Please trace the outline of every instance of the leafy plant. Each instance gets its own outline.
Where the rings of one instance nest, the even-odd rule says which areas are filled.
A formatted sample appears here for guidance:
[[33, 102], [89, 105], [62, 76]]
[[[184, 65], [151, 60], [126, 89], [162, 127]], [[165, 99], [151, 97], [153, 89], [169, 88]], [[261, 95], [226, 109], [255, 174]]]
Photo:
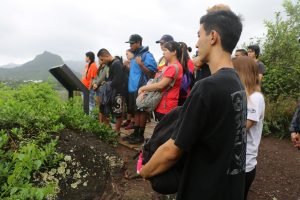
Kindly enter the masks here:
[[288, 128], [290, 124], [292, 118], [297, 106], [297, 101], [293, 98], [288, 98], [281, 96], [275, 101], [271, 101], [267, 99], [266, 100], [266, 105], [264, 122], [263, 131], [264, 135], [269, 135], [278, 136], [276, 137], [282, 138], [288, 135]]
[[104, 141], [111, 143], [115, 143], [117, 134], [108, 127], [101, 125], [98, 121], [83, 113], [80, 98], [76, 98], [72, 101], [66, 102], [61, 99], [57, 91], [54, 90], [50, 84], [46, 83], [40, 84], [29, 84], [19, 85], [15, 88], [13, 88], [0, 84], [0, 199], [44, 199], [48, 196], [55, 196], [58, 190], [58, 181], [36, 180], [35, 175], [49, 171], [57, 166], [60, 160], [65, 156], [57, 152], [56, 147], [57, 141], [52, 139], [61, 131], [65, 128], [75, 129], [85, 132], [90, 132], [96, 134]]
[[286, 15], [284, 19], [281, 12], [276, 12], [275, 21], [266, 21], [265, 23], [267, 30], [267, 34], [263, 46], [264, 51], [260, 58], [264, 62], [267, 67], [267, 73], [264, 78], [263, 83], [263, 92], [272, 100], [276, 100], [280, 96], [297, 98], [300, 94], [300, 86], [299, 82], [300, 76], [300, 47], [297, 39], [300, 35], [300, 0], [295, 1], [295, 3], [289, 0], [284, 0], [283, 5]]

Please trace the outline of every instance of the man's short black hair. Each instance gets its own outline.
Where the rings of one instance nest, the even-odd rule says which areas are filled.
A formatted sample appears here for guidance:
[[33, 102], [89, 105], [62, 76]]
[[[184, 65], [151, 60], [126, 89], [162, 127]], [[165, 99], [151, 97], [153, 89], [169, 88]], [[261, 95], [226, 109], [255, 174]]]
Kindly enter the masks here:
[[237, 49], [236, 52], [240, 52], [243, 56], [248, 56], [248, 54], [246, 50], [244, 49]]
[[212, 11], [201, 17], [200, 22], [203, 26], [207, 34], [214, 30], [219, 33], [221, 39], [221, 43], [223, 50], [230, 53], [231, 54], [236, 45], [239, 40], [242, 30], [242, 25], [240, 17], [236, 15], [236, 14], [229, 10], [219, 10], [217, 11]]
[[103, 48], [99, 50], [97, 54], [97, 57], [111, 55], [109, 51], [107, 49]]
[[258, 58], [260, 54], [260, 47], [257, 45], [250, 45], [246, 48], [249, 50], [250, 49], [255, 52], [256, 58]]

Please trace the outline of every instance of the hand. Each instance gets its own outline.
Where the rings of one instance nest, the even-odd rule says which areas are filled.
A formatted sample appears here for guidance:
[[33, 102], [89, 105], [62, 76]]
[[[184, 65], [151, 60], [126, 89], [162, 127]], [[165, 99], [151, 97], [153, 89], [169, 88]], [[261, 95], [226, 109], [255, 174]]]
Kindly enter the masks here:
[[143, 65], [142, 59], [141, 56], [137, 56], [135, 59], [137, 64], [140, 66]]
[[95, 91], [98, 87], [97, 84], [93, 84], [93, 88]]
[[98, 63], [100, 68], [101, 67], [102, 68], [103, 63], [102, 62], [99, 58]]
[[143, 86], [141, 87], [140, 87], [138, 91], [138, 95], [139, 95], [144, 92], [146, 92], [144, 90], [144, 86]]
[[147, 175], [147, 173], [144, 167], [144, 165], [143, 165], [140, 171], [140, 174], [139, 174], [142, 178], [146, 179]]
[[296, 147], [300, 148], [300, 137], [299, 133], [294, 132], [292, 133], [291, 134], [291, 140], [294, 146], [295, 147]]
[[197, 56], [193, 58], [193, 63], [196, 69], [199, 69], [203, 64], [201, 61], [199, 56]]
[[129, 60], [125, 60], [123, 64], [128, 67], [129, 67], [130, 61]]

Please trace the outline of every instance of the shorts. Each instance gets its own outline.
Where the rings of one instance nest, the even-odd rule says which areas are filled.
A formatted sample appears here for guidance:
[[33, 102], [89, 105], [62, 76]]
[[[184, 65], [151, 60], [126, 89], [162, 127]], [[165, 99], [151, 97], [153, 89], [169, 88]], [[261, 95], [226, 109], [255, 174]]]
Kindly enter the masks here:
[[112, 99], [111, 104], [111, 111], [113, 116], [117, 118], [122, 117], [124, 112], [125, 104], [125, 98], [120, 94], [118, 94]]

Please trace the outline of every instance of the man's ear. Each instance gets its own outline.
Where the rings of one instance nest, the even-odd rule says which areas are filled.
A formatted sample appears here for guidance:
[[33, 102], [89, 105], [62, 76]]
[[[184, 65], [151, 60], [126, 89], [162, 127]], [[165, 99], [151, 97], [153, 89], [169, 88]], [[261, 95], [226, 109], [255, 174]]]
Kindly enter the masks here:
[[217, 32], [214, 30], [213, 29], [210, 33], [210, 43], [211, 45], [215, 45], [220, 38], [218, 32]]

